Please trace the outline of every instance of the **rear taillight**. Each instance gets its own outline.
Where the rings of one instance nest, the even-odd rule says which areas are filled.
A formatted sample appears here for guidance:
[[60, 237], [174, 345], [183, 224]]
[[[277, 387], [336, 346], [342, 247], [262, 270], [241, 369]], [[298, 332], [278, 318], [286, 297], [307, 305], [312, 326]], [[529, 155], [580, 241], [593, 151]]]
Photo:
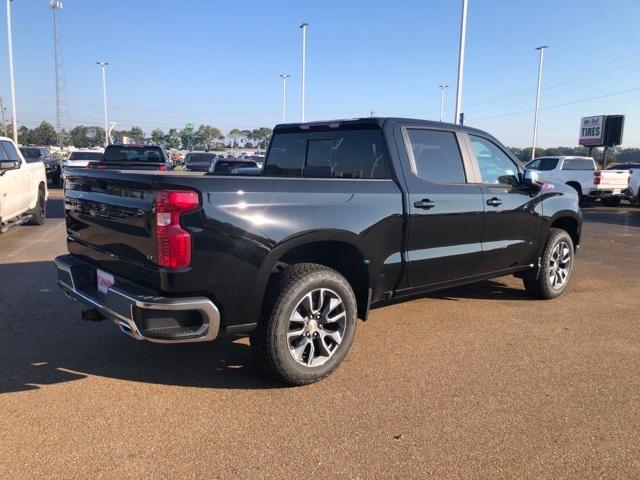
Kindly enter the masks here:
[[601, 182], [601, 173], [600, 171], [596, 171], [595, 173], [594, 171], [594, 185], [599, 185]]
[[97, 163], [89, 163], [87, 166], [88, 169], [106, 169], [106, 165], [101, 164]]
[[168, 169], [166, 165], [162, 164], [159, 167], [159, 171], [167, 171]]
[[190, 233], [182, 228], [180, 224], [180, 216], [184, 213], [199, 208], [199, 198], [197, 193], [193, 191], [171, 190], [165, 190], [158, 193], [155, 200], [156, 218], [156, 233], [157, 255], [156, 261], [159, 266], [172, 269], [186, 268], [190, 265], [192, 253]]

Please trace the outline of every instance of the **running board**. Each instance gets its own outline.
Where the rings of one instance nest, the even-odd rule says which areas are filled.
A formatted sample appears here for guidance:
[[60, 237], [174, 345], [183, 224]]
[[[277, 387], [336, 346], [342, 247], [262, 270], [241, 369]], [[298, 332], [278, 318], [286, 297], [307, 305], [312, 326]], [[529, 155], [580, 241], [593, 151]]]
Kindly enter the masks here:
[[0, 233], [4, 233], [13, 227], [21, 225], [29, 221], [33, 218], [33, 214], [26, 214], [21, 216], [14, 220], [4, 223], [0, 224]]

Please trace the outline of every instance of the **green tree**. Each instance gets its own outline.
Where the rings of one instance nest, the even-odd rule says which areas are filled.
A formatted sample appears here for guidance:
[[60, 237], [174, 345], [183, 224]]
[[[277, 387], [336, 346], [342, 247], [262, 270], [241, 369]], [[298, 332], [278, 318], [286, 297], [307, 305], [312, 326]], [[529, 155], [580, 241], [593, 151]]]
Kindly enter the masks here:
[[[32, 130], [23, 125], [18, 128], [18, 135], [19, 143], [24, 144], [30, 144], [34, 143], [32, 137]], [[7, 125], [7, 131], [11, 137], [12, 125]]]
[[236, 128], [233, 128], [229, 133], [229, 137], [233, 138], [232, 139], [232, 148], [236, 148], [238, 145], [238, 139], [240, 138], [241, 134], [240, 130]]
[[133, 126], [129, 132], [129, 136], [134, 143], [143, 143], [145, 136], [144, 131], [139, 127]]
[[69, 132], [71, 144], [77, 148], [86, 148], [90, 146], [90, 142], [87, 135], [87, 127], [83, 126], [76, 126]]
[[180, 135], [177, 129], [173, 128], [170, 128], [166, 137], [166, 142], [168, 147], [171, 148], [179, 149], [181, 145], [181, 140]]
[[160, 129], [157, 128], [152, 130], [151, 135], [151, 139], [154, 144], [159, 144], [164, 143], [165, 137], [165, 136], [164, 132]]
[[198, 145], [202, 147], [206, 150], [212, 149], [214, 143], [217, 138], [221, 135], [221, 131], [217, 128], [209, 125], [200, 125], [196, 134], [198, 141]]
[[40, 125], [31, 131], [31, 142], [40, 145], [57, 145], [57, 134], [55, 128], [49, 123], [43, 120]]
[[272, 129], [265, 127], [261, 127], [257, 129], [251, 131], [252, 138], [256, 143], [256, 147], [260, 149], [266, 149], [269, 140], [272, 134]]

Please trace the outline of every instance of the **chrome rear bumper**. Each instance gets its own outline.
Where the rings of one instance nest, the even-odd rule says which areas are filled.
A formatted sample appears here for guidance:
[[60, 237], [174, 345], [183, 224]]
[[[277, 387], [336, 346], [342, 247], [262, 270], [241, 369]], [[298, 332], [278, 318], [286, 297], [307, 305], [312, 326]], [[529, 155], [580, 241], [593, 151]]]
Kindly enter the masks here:
[[[123, 332], [138, 340], [145, 340], [157, 343], [185, 343], [204, 342], [213, 340], [218, 336], [220, 328], [220, 311], [208, 297], [195, 297], [177, 298], [155, 295], [139, 286], [120, 279], [104, 294], [99, 292], [96, 285], [96, 267], [71, 255], [64, 255], [55, 259], [58, 277], [57, 284], [71, 298], [99, 311], [103, 316], [112, 319]], [[150, 327], [148, 321], [155, 316], [159, 316], [163, 327]], [[179, 324], [182, 317], [193, 319], [201, 318], [195, 322], [190, 321], [188, 326]]]

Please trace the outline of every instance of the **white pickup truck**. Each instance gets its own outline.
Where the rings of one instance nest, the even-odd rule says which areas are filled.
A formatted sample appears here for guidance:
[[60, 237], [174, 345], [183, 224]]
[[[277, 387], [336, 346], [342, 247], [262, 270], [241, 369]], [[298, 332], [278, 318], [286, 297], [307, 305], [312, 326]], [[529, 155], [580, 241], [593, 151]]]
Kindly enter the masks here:
[[606, 170], [627, 170], [630, 176], [628, 183], [628, 187], [624, 193], [627, 200], [634, 206], [640, 206], [640, 162], [636, 162], [630, 163], [618, 163], [608, 166]]
[[527, 169], [540, 171], [540, 179], [552, 182], [561, 182], [573, 187], [578, 193], [581, 203], [587, 198], [595, 199], [599, 197], [606, 206], [615, 206], [619, 204], [624, 192], [628, 187], [629, 179], [629, 170], [599, 170], [594, 159], [590, 157], [568, 156], [536, 157], [526, 165]]
[[0, 233], [4, 233], [8, 228], [28, 222], [37, 225], [43, 224], [46, 219], [46, 201], [48, 197], [46, 170], [42, 161], [26, 162], [19, 150], [11, 139], [4, 137], [0, 137]]

